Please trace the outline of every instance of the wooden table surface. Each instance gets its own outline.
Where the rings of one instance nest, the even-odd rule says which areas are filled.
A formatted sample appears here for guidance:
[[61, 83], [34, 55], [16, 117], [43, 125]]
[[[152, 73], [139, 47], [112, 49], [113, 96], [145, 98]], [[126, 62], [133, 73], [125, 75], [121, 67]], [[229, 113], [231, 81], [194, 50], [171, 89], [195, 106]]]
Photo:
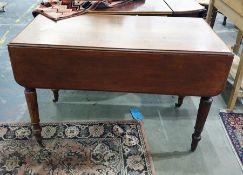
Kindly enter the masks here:
[[199, 4], [196, 0], [163, 0], [166, 2], [173, 12], [173, 14], [180, 14], [192, 12], [199, 11], [204, 9], [204, 7]]
[[191, 150], [194, 151], [196, 148], [212, 102], [211, 96], [218, 95], [224, 88], [233, 58], [232, 54], [228, 48], [217, 36], [203, 19], [195, 18], [140, 16], [85, 15], [55, 22], [43, 16], [39, 15], [9, 44], [9, 50], [11, 62], [15, 80], [26, 89], [25, 94], [35, 135], [38, 141], [41, 142], [41, 130], [37, 99], [36, 88], [55, 89], [67, 89], [90, 90], [113, 91], [148, 93], [171, 94], [183, 96], [201, 96], [195, 127], [195, 131], [192, 136]]
[[[183, 18], [179, 19], [176, 17], [157, 17], [143, 16], [142, 18], [138, 16], [118, 16], [108, 17], [103, 15], [99, 16], [93, 15], [85, 15], [55, 22], [41, 15], [39, 15], [11, 42], [11, 45], [35, 45], [53, 47], [73, 47], [99, 49], [104, 48], [114, 50], [114, 49], [137, 50], [179, 51], [194, 52], [204, 52], [224, 54], [230, 53], [230, 51], [223, 41], [218, 37], [202, 19]], [[193, 32], [190, 31], [193, 27]]]
[[139, 15], [146, 14], [156, 14], [165, 15], [172, 14], [172, 11], [168, 5], [162, 0], [140, 0], [136, 1], [129, 1], [119, 6], [106, 9], [96, 10], [90, 10], [89, 13], [102, 14], [117, 14], [115, 15], [124, 14], [141, 14]]
[[128, 14], [147, 15], [151, 14], [152, 15], [174, 15], [185, 14], [190, 13], [190, 14], [194, 13], [198, 13], [203, 10], [204, 10], [204, 7], [200, 5], [197, 1], [193, 0], [139, 0], [137, 1], [130, 1], [125, 3], [125, 4], [114, 7], [112, 8], [92, 11], [89, 11], [90, 13], [107, 14], [125, 15]]

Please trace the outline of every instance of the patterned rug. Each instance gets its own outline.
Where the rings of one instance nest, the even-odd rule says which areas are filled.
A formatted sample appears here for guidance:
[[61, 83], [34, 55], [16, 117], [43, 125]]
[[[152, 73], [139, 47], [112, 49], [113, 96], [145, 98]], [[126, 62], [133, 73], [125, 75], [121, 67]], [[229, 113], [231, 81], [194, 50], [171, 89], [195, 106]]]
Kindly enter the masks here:
[[230, 113], [220, 112], [220, 116], [222, 120], [228, 135], [231, 141], [235, 151], [238, 156], [240, 162], [242, 167], [243, 163], [243, 114], [237, 113]]
[[111, 8], [117, 6], [131, 0], [43, 0], [40, 5], [37, 6], [32, 13], [35, 18], [38, 14], [41, 14], [55, 21], [81, 15], [86, 13], [90, 10], [103, 9]]
[[151, 157], [147, 150], [147, 146], [145, 141], [143, 128], [140, 122], [136, 121], [116, 121], [112, 122], [78, 122], [50, 123], [42, 124], [42, 134], [44, 147], [40, 147], [35, 140], [31, 137], [32, 131], [30, 124], [0, 124], [0, 174], [39, 175], [62, 175], [66, 174], [77, 175], [150, 175], [154, 174], [153, 166]]

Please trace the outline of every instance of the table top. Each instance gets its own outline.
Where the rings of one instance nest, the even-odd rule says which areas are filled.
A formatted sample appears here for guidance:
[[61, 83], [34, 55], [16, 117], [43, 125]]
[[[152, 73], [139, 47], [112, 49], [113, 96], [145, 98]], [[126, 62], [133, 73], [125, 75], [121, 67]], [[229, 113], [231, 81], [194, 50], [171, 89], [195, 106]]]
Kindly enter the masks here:
[[172, 11], [168, 5], [162, 0], [139, 0], [137, 1], [129, 1], [121, 5], [114, 7], [106, 9], [96, 10], [98, 9], [89, 11], [90, 13], [109, 14], [150, 14], [172, 14]]
[[231, 52], [221, 39], [217, 36], [203, 19], [195, 18], [169, 17], [141, 16], [136, 16], [94, 15], [84, 15], [68, 19], [55, 22], [39, 14], [10, 44], [11, 45], [31, 46], [35, 45], [47, 47], [76, 47], [80, 48], [107, 49], [144, 50], [171, 51], [207, 52]]
[[204, 9], [204, 7], [200, 5], [197, 1], [193, 0], [164, 0], [169, 7], [170, 7], [174, 14], [178, 14], [192, 12], [199, 11]]
[[123, 14], [159, 14], [163, 15], [176, 14], [181, 14], [185, 13], [198, 12], [204, 9], [204, 7], [200, 5], [197, 1], [193, 0], [140, 0], [136, 1], [129, 1], [123, 4], [112, 8], [92, 11], [88, 11], [91, 13], [110, 14], [118, 14], [116, 15]]

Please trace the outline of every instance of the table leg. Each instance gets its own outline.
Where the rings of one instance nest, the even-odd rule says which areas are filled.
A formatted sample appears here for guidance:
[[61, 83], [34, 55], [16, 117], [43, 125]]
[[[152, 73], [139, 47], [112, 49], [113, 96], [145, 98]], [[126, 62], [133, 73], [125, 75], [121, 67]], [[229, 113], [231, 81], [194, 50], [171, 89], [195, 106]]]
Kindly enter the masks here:
[[222, 25], [224, 25], [225, 26], [227, 21], [227, 17], [225, 15], [223, 21]]
[[213, 99], [210, 97], [201, 97], [201, 98], [198, 111], [196, 122], [194, 129], [195, 129], [194, 133], [192, 135], [191, 151], [195, 151], [197, 147], [198, 143], [201, 139], [201, 133], [203, 129], [205, 123], [211, 106]]
[[183, 103], [184, 97], [186, 96], [178, 96], [178, 103], [175, 104], [175, 107], [180, 107]]
[[57, 102], [59, 98], [59, 89], [52, 89], [52, 90], [54, 97], [53, 102]]
[[25, 88], [25, 96], [28, 107], [29, 113], [31, 120], [32, 127], [33, 133], [38, 143], [42, 146], [43, 146], [42, 141], [41, 132], [42, 128], [41, 130], [39, 115], [38, 106], [37, 98], [36, 89]]
[[239, 30], [237, 36], [235, 45], [233, 47], [233, 52], [236, 54], [238, 54], [240, 48], [242, 37], [243, 39], [243, 31]]

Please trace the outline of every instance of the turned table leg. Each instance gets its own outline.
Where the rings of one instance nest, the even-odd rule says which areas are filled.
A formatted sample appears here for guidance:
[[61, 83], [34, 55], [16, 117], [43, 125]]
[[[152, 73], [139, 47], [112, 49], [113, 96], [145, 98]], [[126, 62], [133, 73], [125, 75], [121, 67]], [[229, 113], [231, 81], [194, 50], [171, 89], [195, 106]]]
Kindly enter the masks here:
[[184, 97], [186, 96], [178, 96], [178, 103], [175, 104], [175, 107], [180, 107], [183, 103]]
[[29, 112], [29, 113], [31, 120], [32, 127], [33, 131], [33, 133], [38, 143], [42, 146], [43, 146], [42, 144], [41, 129], [42, 131], [39, 121], [40, 123], [39, 115], [38, 106], [36, 90], [35, 89], [31, 89], [27, 88], [25, 90], [25, 96]]
[[227, 22], [227, 18], [228, 17], [224, 16], [223, 23], [221, 24], [225, 26]]
[[191, 151], [195, 151], [197, 147], [198, 143], [201, 139], [201, 133], [203, 129], [205, 123], [211, 106], [213, 99], [210, 97], [201, 97], [201, 98], [198, 111], [196, 122], [194, 129], [195, 129], [194, 133], [192, 135]]
[[52, 89], [52, 90], [54, 97], [53, 102], [57, 102], [59, 98], [59, 90], [57, 89]]

